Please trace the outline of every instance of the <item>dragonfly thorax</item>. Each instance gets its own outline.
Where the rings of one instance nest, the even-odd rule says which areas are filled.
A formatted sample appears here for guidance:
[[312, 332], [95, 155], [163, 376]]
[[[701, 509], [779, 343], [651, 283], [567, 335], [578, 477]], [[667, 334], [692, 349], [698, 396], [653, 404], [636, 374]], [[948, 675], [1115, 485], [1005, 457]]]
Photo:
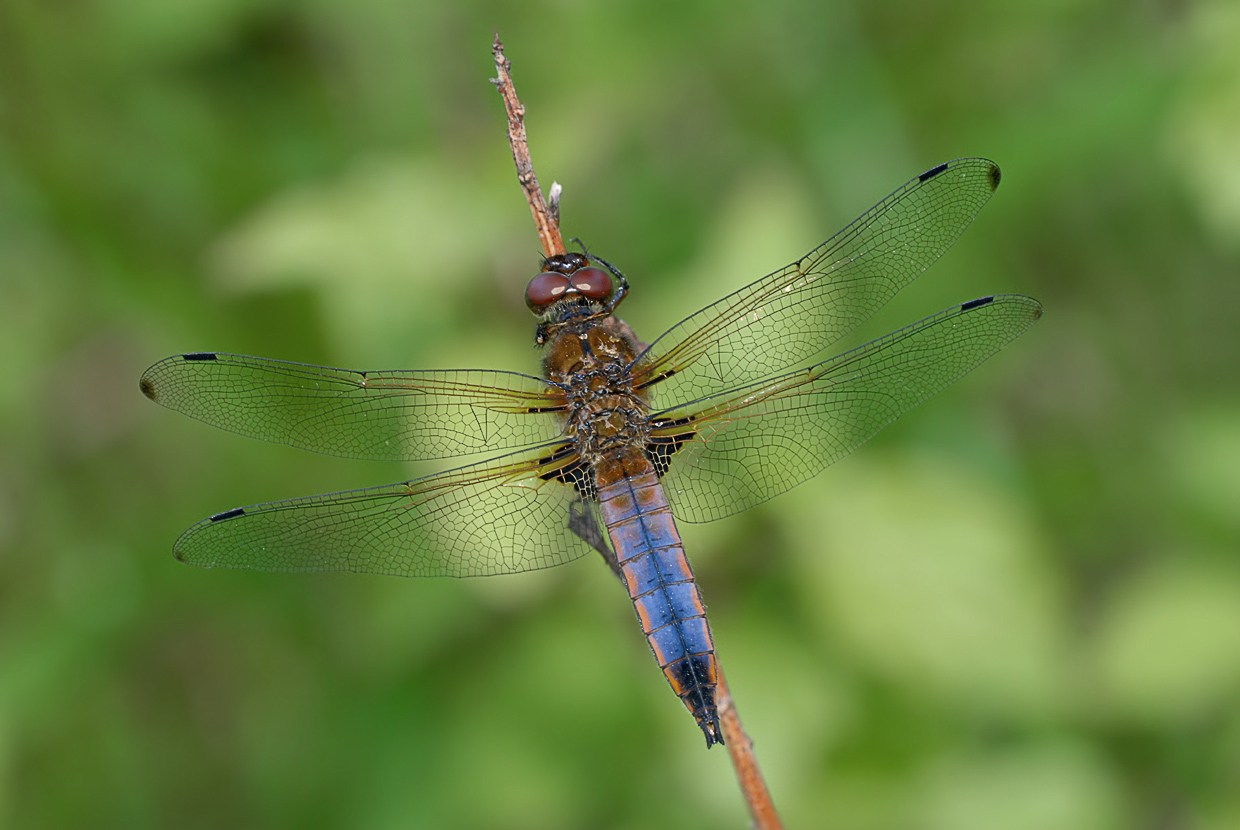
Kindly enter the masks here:
[[574, 406], [571, 411], [569, 423], [579, 456], [594, 463], [603, 456], [617, 449], [628, 448], [644, 451], [649, 436], [648, 413], [640, 400], [628, 395], [611, 395]]
[[565, 428], [574, 441], [582, 458], [592, 461], [619, 447], [643, 448], [648, 438], [649, 409], [643, 395], [637, 393], [630, 369], [641, 349], [626, 325], [610, 316], [568, 324], [548, 346], [544, 359], [545, 378], [563, 387], [567, 410]]

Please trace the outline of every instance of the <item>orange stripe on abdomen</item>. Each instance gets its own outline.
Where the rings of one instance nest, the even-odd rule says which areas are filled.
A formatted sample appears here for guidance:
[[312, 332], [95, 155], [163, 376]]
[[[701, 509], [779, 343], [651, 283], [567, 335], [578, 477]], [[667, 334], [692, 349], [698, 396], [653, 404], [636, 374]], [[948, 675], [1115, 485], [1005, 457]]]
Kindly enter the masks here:
[[598, 489], [599, 508], [642, 627], [658, 663], [672, 687], [696, 719], [710, 745], [722, 741], [715, 702], [717, 664], [704, 608], [667, 502], [652, 464], [643, 456], [631, 452], [599, 464]]

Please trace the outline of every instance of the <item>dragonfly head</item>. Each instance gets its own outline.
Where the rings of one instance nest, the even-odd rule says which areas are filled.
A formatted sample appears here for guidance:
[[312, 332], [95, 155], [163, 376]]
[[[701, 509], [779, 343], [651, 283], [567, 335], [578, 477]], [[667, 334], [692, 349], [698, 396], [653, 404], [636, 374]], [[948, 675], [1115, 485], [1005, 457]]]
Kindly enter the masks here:
[[567, 303], [571, 306], [584, 307], [604, 305], [609, 313], [614, 306], [613, 296], [616, 292], [616, 286], [608, 272], [594, 265], [587, 255], [574, 252], [554, 255], [543, 260], [543, 271], [533, 278], [528, 285], [525, 297], [527, 305], [534, 314], [541, 316], [547, 314], [556, 304]]

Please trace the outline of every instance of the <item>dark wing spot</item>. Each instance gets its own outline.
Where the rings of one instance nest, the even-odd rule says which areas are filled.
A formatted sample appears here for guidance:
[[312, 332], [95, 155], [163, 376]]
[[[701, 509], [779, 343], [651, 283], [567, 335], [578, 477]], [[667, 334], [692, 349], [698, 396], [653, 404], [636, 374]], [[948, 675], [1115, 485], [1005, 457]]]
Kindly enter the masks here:
[[245, 515], [245, 510], [242, 508], [235, 508], [214, 515], [209, 518], [209, 521], [214, 522], [229, 520], [235, 518]]
[[[687, 429], [683, 432], [672, 434], [655, 434], [650, 437], [645, 449], [646, 456], [654, 466], [659, 477], [663, 476], [669, 468], [672, 455], [680, 449], [682, 445], [694, 438], [697, 434], [695, 430]], [[657, 419], [651, 422], [651, 428], [656, 433], [665, 433], [670, 429], [689, 426], [697, 419], [695, 414], [675, 419]]]
[[151, 400], [157, 400], [154, 385], [150, 379], [144, 376], [140, 381], [139, 387], [143, 394]]
[[1001, 179], [1001, 172], [999, 167], [992, 163], [988, 172], [992, 193], [999, 186]]
[[663, 430], [676, 427], [686, 426], [696, 420], [697, 415], [690, 415], [675, 419], [657, 419], [650, 424], [653, 430]]
[[[569, 463], [558, 467], [540, 475], [540, 479], [546, 481], [558, 481], [565, 484], [572, 484], [583, 499], [597, 500], [597, 491], [591, 468], [583, 459], [577, 458]], [[553, 465], [575, 454], [576, 450], [572, 444], [563, 444], [549, 455], [539, 459], [539, 465], [544, 467]]]
[[191, 353], [189, 354], [183, 354], [182, 359], [189, 361], [209, 361], [218, 359], [216, 353]]
[[539, 459], [539, 466], [547, 466], [555, 463], [568, 457], [574, 453], [575, 449], [573, 445], [569, 443], [563, 443], [550, 454]]
[[541, 475], [540, 479], [547, 481], [553, 480], [572, 485], [583, 499], [597, 501], [597, 490], [594, 478], [591, 470], [584, 460], [578, 459], [571, 463]]
[[934, 167], [926, 171], [919, 176], [919, 181], [923, 182], [943, 172], [948, 167], [948, 163], [945, 162]]
[[667, 472], [670, 466], [672, 456], [680, 449], [682, 445], [692, 439], [697, 434], [694, 432], [687, 432], [669, 436], [652, 436], [649, 440], [645, 449], [645, 454], [655, 468], [657, 474], [660, 478]]
[[646, 381], [636, 388], [636, 391], [641, 391], [672, 376], [679, 371], [675, 368], [671, 368]]
[[990, 304], [994, 301], [994, 296], [988, 296], [964, 303], [959, 307], [962, 312], [967, 311]]

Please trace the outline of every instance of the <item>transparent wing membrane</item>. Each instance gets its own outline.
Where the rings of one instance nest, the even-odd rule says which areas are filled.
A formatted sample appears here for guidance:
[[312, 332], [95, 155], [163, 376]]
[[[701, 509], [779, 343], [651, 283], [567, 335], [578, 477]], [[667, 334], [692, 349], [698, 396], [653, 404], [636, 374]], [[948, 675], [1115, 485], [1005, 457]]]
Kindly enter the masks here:
[[944, 163], [909, 181], [816, 249], [795, 262], [747, 286], [692, 315], [656, 339], [638, 363], [637, 374], [639, 385], [651, 385], [657, 407], [664, 408], [696, 400], [726, 389], [747, 384], [810, 359], [865, 321], [940, 257], [952, 245], [992, 195], [999, 182], [999, 168], [987, 159], [967, 158]]
[[410, 576], [480, 576], [533, 570], [565, 563], [592, 549], [569, 529], [569, 507], [578, 500], [574, 488], [553, 480], [543, 480], [553, 448], [524, 459], [510, 456], [398, 484], [269, 503], [227, 511], [193, 525], [176, 541], [174, 555], [188, 564], [276, 572], [352, 572]]
[[[331, 455], [378, 460], [440, 459], [484, 453], [508, 453], [479, 463], [397, 484], [227, 510], [189, 528], [174, 545], [177, 557], [193, 565], [272, 571], [348, 571], [414, 576], [481, 576], [555, 566], [595, 549], [616, 569], [616, 559], [594, 501], [593, 469], [564, 430], [565, 389], [533, 376], [497, 371], [354, 371], [218, 353], [171, 356], [146, 370], [141, 391], [160, 404], [226, 430]], [[808, 366], [824, 349], [865, 320], [942, 255], [985, 204], [1000, 180], [997, 166], [984, 159], [960, 159], [933, 168], [909, 182], [802, 259], [706, 307], [661, 335], [631, 368], [634, 386], [653, 393], [647, 448], [677, 518], [697, 522], [719, 519], [782, 493], [850, 453], [894, 419], [966, 374], [1034, 324], [1042, 306], [1028, 297], [1000, 295], [967, 302], [839, 356]], [[616, 416], [588, 408], [627, 384], [618, 365], [598, 371], [585, 415]]]
[[143, 393], [162, 405], [228, 431], [330, 455], [371, 460], [425, 460], [518, 449], [554, 439], [562, 428], [555, 414], [563, 407], [562, 392], [542, 379], [516, 373], [496, 371], [397, 371], [361, 372], [220, 353], [176, 355], [151, 366], [139, 382]]
[[741, 511], [792, 488], [844, 457], [901, 415], [968, 373], [1034, 324], [1043, 312], [1037, 300], [1017, 295], [999, 295], [962, 304], [825, 362], [657, 414], [655, 435], [679, 445], [661, 482], [677, 517], [694, 522], [710, 521]]

